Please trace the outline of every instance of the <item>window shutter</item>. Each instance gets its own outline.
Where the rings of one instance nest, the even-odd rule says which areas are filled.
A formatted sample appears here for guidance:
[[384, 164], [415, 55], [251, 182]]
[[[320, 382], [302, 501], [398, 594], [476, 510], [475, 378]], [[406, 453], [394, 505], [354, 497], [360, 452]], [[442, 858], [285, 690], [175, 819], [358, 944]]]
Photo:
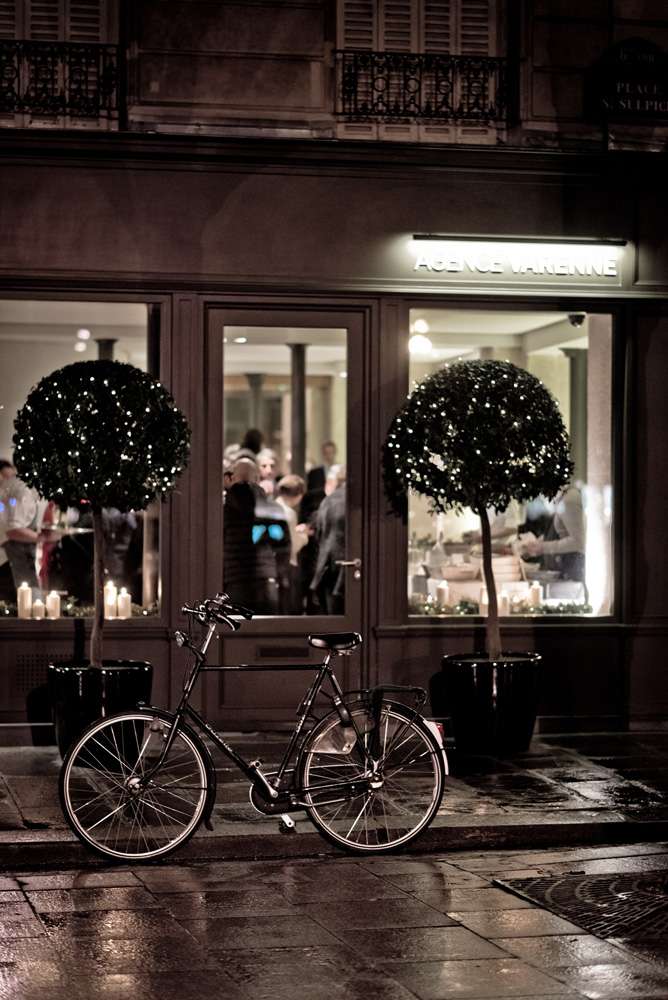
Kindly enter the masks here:
[[493, 55], [495, 50], [496, 36], [495, 28], [496, 6], [494, 0], [461, 0], [458, 37], [458, 53], [465, 55]]
[[13, 39], [17, 37], [16, 6], [15, 0], [0, 0], [0, 38], [5, 39]]
[[67, 40], [74, 42], [89, 42], [93, 43], [106, 41], [104, 27], [106, 14], [104, 0], [70, 0], [69, 7], [68, 28]]
[[64, 39], [64, 17], [63, 4], [57, 0], [30, 0], [28, 16], [28, 38], [39, 41], [55, 41]]
[[453, 43], [454, 33], [453, 18], [453, 8], [456, 0], [424, 0], [423, 4], [420, 49], [425, 52], [450, 54], [454, 52]]
[[338, 18], [338, 47], [344, 49], [373, 50], [376, 46], [376, 11], [377, 5], [375, 0], [338, 0], [339, 5]]
[[380, 48], [386, 51], [405, 52], [418, 51], [417, 25], [418, 0], [384, 0], [380, 13], [381, 24], [380, 37]]

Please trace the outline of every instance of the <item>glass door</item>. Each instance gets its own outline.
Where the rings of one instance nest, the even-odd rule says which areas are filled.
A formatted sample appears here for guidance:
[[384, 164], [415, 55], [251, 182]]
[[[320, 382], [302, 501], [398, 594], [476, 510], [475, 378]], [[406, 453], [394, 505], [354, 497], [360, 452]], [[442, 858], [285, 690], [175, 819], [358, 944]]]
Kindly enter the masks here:
[[[296, 637], [319, 631], [361, 631], [364, 564], [361, 533], [363, 428], [361, 379], [363, 368], [362, 322], [359, 314], [338, 311], [216, 308], [209, 311], [209, 396], [210, 456], [219, 457], [221, 468], [220, 511], [211, 511], [210, 528], [221, 530], [220, 565], [209, 570], [213, 585], [257, 612], [253, 623], [226, 643], [226, 658], [274, 662], [318, 656]], [[306, 676], [272, 674], [222, 678], [218, 708], [248, 709], [250, 719], [270, 718], [273, 706], [280, 718], [283, 708], [294, 710]], [[350, 666], [359, 685], [359, 655]]]

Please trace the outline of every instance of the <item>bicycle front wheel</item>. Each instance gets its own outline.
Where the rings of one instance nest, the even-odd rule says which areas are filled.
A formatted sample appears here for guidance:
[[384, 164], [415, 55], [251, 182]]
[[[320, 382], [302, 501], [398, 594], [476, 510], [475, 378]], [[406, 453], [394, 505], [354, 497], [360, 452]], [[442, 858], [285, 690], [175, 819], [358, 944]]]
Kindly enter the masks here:
[[383, 701], [378, 732], [372, 740], [373, 722], [369, 709], [365, 706], [353, 709], [352, 714], [366, 749], [375, 748], [375, 761], [370, 769], [352, 727], [344, 727], [337, 713], [326, 716], [314, 729], [305, 743], [300, 771], [301, 789], [312, 822], [326, 838], [349, 851], [361, 853], [384, 853], [409, 844], [430, 824], [438, 809], [442, 798], [445, 772], [441, 748], [422, 720], [400, 705]]
[[108, 857], [125, 860], [145, 860], [163, 856], [186, 842], [196, 830], [204, 815], [209, 793], [214, 791], [209, 778], [209, 768], [196, 736], [187, 726], [180, 726], [167, 758], [150, 780], [143, 780], [158, 759], [173, 724], [173, 717], [166, 713], [127, 712], [94, 723], [71, 749], [61, 769], [60, 794], [63, 811], [74, 833], [90, 848]]

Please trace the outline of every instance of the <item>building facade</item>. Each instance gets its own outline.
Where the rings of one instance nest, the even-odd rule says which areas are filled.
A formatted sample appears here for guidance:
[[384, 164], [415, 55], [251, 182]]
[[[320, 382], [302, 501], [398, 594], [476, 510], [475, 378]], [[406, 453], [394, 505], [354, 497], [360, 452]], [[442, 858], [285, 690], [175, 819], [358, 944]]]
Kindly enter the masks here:
[[[381, 477], [381, 449], [391, 420], [414, 380], [459, 357], [509, 358], [542, 378], [560, 402], [573, 441], [576, 488], [583, 500], [582, 574], [519, 557], [513, 530], [498, 544], [498, 581], [507, 598], [506, 646], [544, 653], [540, 727], [551, 731], [655, 725], [668, 710], [660, 653], [667, 629], [662, 539], [668, 474], [663, 460], [668, 356], [668, 245], [665, 234], [663, 37], [668, 29], [658, 4], [541, 2], [309, 3], [298, 3], [79, 5], [2, 4], [0, 51], [16, 70], [2, 96], [0, 219], [0, 341], [5, 375], [2, 449], [11, 447], [11, 414], [32, 382], [70, 359], [80, 331], [158, 376], [174, 395], [194, 430], [191, 464], [172, 499], [142, 522], [139, 585], [133, 600], [148, 613], [108, 624], [108, 654], [152, 660], [156, 703], [172, 699], [180, 687], [181, 663], [169, 640], [183, 603], [234, 581], [226, 538], [225, 453], [250, 427], [259, 427], [281, 471], [306, 475], [330, 465], [320, 447], [331, 441], [346, 478], [341, 604], [270, 603], [249, 627], [220, 643], [219, 662], [303, 663], [309, 631], [361, 630], [365, 652], [344, 662], [348, 687], [384, 682], [428, 684], [444, 653], [480, 648], [484, 623], [473, 521], [437, 520], [413, 503], [407, 524], [389, 515]], [[17, 620], [11, 612], [3, 617], [1, 719], [7, 739], [30, 739], [45, 720], [42, 690], [49, 658], [70, 655], [73, 621]], [[208, 714], [228, 725], [273, 726], [290, 718], [298, 696], [291, 675], [211, 675], [201, 694]], [[255, 513], [253, 545], [268, 543], [273, 518]], [[540, 512], [523, 510], [512, 524], [539, 535]], [[85, 529], [72, 515], [65, 527], [75, 541]]]

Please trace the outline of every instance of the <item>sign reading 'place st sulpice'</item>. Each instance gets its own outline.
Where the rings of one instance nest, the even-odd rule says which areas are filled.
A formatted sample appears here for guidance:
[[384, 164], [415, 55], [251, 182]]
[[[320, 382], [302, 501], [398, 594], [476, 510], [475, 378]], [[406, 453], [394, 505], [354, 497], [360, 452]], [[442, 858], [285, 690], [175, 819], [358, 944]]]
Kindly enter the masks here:
[[415, 238], [412, 244], [414, 276], [432, 276], [463, 283], [537, 284], [618, 287], [621, 283], [621, 247], [598, 244], [561, 244], [433, 240]]

